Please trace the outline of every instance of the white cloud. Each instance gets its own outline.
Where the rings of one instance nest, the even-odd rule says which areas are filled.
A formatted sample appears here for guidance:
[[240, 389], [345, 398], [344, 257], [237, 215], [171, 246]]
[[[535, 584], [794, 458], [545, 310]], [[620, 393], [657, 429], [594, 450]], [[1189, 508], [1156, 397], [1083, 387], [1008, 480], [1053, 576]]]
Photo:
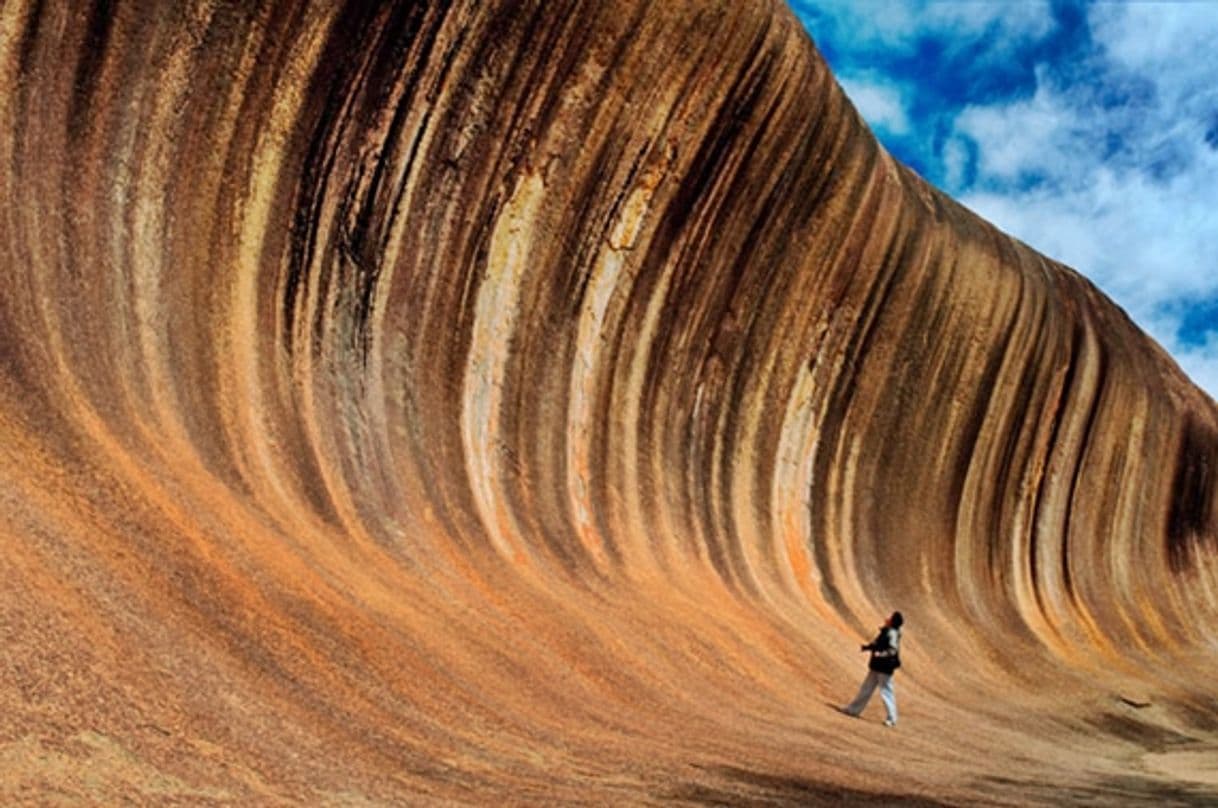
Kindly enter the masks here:
[[883, 129], [894, 135], [903, 135], [909, 132], [909, 123], [902, 97], [897, 87], [870, 79], [843, 79], [839, 80], [844, 90], [865, 120], [874, 128]]
[[[1218, 273], [1204, 268], [1216, 266], [1214, 246], [1215, 221], [1198, 224], [1198, 205], [1191, 193], [1148, 194], [1146, 184], [1135, 176], [1123, 182], [1111, 177], [1072, 194], [1054, 195], [1041, 191], [1021, 195], [981, 193], [966, 196], [961, 200], [976, 212], [1039, 251], [1085, 273], [1175, 358], [1186, 375], [1218, 400], [1218, 331], [1210, 331], [1204, 345], [1188, 344], [1178, 336], [1189, 302], [1218, 298]], [[1210, 202], [1201, 206], [1218, 205], [1217, 195], [1210, 189]]]
[[1017, 3], [969, 2], [944, 0], [939, 2], [927, 2], [918, 16], [920, 26], [937, 30], [948, 30], [961, 37], [974, 37], [983, 33], [992, 26], [998, 26], [1004, 39], [1030, 37], [1041, 37], [1050, 32], [1055, 24], [1049, 2], [1029, 0]]
[[1180, 323], [1178, 315], [1166, 314], [1160, 317], [1149, 319], [1140, 325], [1168, 351], [1191, 380], [1205, 391], [1213, 398], [1218, 399], [1214, 392], [1218, 390], [1218, 333], [1211, 332], [1203, 344], [1185, 344], [1176, 338]]
[[942, 156], [947, 186], [951, 188], [961, 187], [966, 180], [966, 174], [968, 166], [969, 154], [968, 146], [963, 139], [957, 136], [951, 138], [945, 143]]
[[[1194, 380], [1218, 398], [1218, 322], [1204, 347], [1186, 344], [1178, 338], [1182, 314], [1190, 304], [1218, 299], [1218, 154], [1206, 141], [1206, 131], [1218, 121], [1218, 62], [1209, 43], [1218, 36], [1218, 6], [1188, 9], [1180, 18], [1157, 7], [1104, 5], [1090, 9], [1097, 19], [1093, 34], [1098, 47], [1080, 83], [1056, 82], [1040, 71], [1035, 96], [1015, 103], [967, 108], [955, 120], [955, 138], [967, 138], [977, 147], [977, 178], [970, 188], [955, 187], [962, 202], [1009, 233], [1087, 275], [1172, 353]], [[942, 155], [947, 177], [954, 177], [955, 153], [945, 148]]]
[[853, 46], [894, 48], [901, 47], [911, 39], [911, 33], [917, 29], [915, 7], [906, 3], [868, 2], [864, 0], [816, 0], [812, 2], [796, 3], [797, 9], [800, 5], [813, 9], [818, 17], [824, 17], [834, 22], [841, 30], [841, 35], [849, 38]]
[[[987, 219], [1037, 249], [1087, 274], [1139, 322], [1146, 322], [1157, 311], [1175, 301], [1218, 297], [1218, 180], [1218, 161], [1197, 159], [1193, 168], [1164, 185], [1140, 172], [1115, 173], [1098, 162], [1048, 166], [1074, 184], [1067, 188], [1036, 187], [1023, 190], [980, 191], [963, 194], [961, 201]], [[1079, 171], [1080, 183], [1069, 173]]]
[[[1197, 202], [1189, 195], [1137, 195], [1146, 189], [1139, 177], [1126, 182], [1102, 183], [1077, 193], [1061, 196], [1033, 193], [1021, 195], [977, 194], [962, 201], [993, 222], [1037, 249], [1087, 274], [1140, 325], [1172, 353], [1196, 382], [1218, 399], [1218, 334], [1211, 332], [1207, 349], [1186, 345], [1178, 336], [1182, 318], [1178, 312], [1192, 302], [1218, 298], [1218, 274], [1206, 269], [1215, 266], [1214, 221], [1197, 225]], [[1209, 204], [1218, 204], [1211, 190]]]
[[976, 142], [979, 147], [979, 170], [987, 180], [1017, 181], [1021, 176], [1059, 171], [1070, 156], [1071, 147], [1070, 134], [1077, 126], [1077, 113], [1060, 98], [1045, 91], [1043, 83], [1031, 99], [1004, 105], [976, 106], [966, 108], [956, 119], [956, 132]]
[[927, 35], [950, 34], [953, 41], [962, 42], [982, 34], [992, 27], [999, 31], [1002, 39], [1043, 36], [1055, 25], [1048, 0], [1024, 0], [1018, 3], [964, 2], [957, 0], [919, 0], [915, 2], [894, 2], [890, 0], [819, 0], [802, 4], [814, 8], [818, 14], [830, 17], [843, 27], [855, 46], [883, 47], [891, 51], [911, 48], [919, 39]]
[[1166, 66], [1173, 73], [1185, 72], [1212, 76], [1214, 39], [1218, 32], [1218, 14], [1212, 3], [1174, 3], [1095, 4], [1088, 8], [1088, 18], [1096, 41], [1101, 44], [1112, 61], [1125, 67], [1138, 70], [1149, 70]]

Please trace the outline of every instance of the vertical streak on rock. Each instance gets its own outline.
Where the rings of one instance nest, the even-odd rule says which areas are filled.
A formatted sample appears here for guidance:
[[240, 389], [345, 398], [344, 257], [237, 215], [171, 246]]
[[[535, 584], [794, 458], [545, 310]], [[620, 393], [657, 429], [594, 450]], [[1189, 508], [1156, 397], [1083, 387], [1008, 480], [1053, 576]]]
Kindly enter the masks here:
[[524, 176], [498, 216], [491, 239], [485, 274], [478, 288], [474, 325], [467, 361], [461, 408], [462, 429], [467, 470], [483, 526], [493, 546], [506, 558], [518, 564], [526, 561], [526, 552], [501, 483], [504, 439], [500, 433], [507, 357], [513, 347], [513, 337], [522, 294], [521, 283], [529, 266], [531, 237], [545, 195], [545, 181], [540, 173], [531, 173]]
[[[230, 400], [243, 403], [235, 412], [231, 439], [246, 479], [267, 481], [267, 498], [288, 512], [299, 495], [292, 483], [295, 459], [288, 455], [281, 423], [266, 416], [280, 411], [272, 392], [279, 369], [275, 365], [284, 358], [277, 330], [269, 334], [263, 326], [267, 294], [274, 289], [258, 268], [275, 259], [267, 248], [268, 236], [275, 234], [276, 196], [284, 168], [283, 153], [293, 138], [291, 128], [302, 112], [303, 98], [299, 84], [324, 45], [324, 33], [331, 20], [320, 15], [298, 36], [283, 72], [285, 82], [273, 100], [273, 106], [265, 111], [267, 123], [257, 130], [257, 140], [251, 145], [248, 178], [236, 227], [236, 265], [241, 269], [230, 292], [230, 332], [226, 343], [232, 348], [235, 372], [227, 381]], [[311, 397], [305, 396], [301, 412], [305, 423], [311, 423]], [[247, 62], [247, 69], [253, 69], [254, 62]]]
[[1185, 421], [1176, 458], [1172, 486], [1173, 494], [1167, 532], [1167, 545], [1170, 568], [1176, 573], [1183, 572], [1195, 563], [1197, 554], [1208, 544], [1218, 544], [1214, 503], [1215, 491], [1218, 487], [1218, 471], [1214, 468], [1218, 458], [1218, 436], [1191, 418]]
[[570, 399], [566, 435], [567, 485], [580, 541], [600, 566], [606, 564], [606, 549], [593, 521], [594, 504], [591, 497], [592, 453], [589, 439], [599, 436], [603, 440], [604, 434], [597, 426], [594, 407], [597, 402], [594, 393], [596, 380], [604, 374], [607, 361], [605, 321], [612, 298], [632, 281], [626, 269], [630, 251], [635, 249], [657, 185], [663, 180], [663, 170], [657, 167], [643, 174], [636, 182], [617, 215], [584, 294], [586, 302], [580, 316], [576, 342], [576, 356], [572, 366]]
[[1034, 569], [1042, 609], [1060, 653], [1067, 653], [1070, 646], [1087, 640], [1077, 629], [1078, 605], [1070, 578], [1070, 557], [1067, 549], [1070, 538], [1070, 504], [1074, 497], [1078, 471], [1087, 447], [1085, 443], [1092, 413], [1099, 393], [1100, 367], [1095, 337], [1086, 320], [1074, 327], [1065, 381], [1058, 400], [1053, 439], [1049, 447], [1050, 454], [1039, 500], [1036, 525]]
[[1035, 322], [1028, 315], [1021, 277], [1016, 273], [1004, 274], [997, 281], [987, 311], [977, 312], [985, 335], [969, 341], [968, 349], [980, 352], [979, 361], [983, 363], [975, 393], [968, 406], [971, 411], [967, 452], [963, 459], [966, 467], [957, 495], [955, 575], [965, 608], [981, 623], [989, 623], [1007, 616], [990, 613], [993, 608], [1003, 609], [1008, 605], [1001, 599], [993, 599], [992, 592], [1007, 590], [1004, 578], [1006, 564], [995, 557], [995, 548], [1005, 548], [1014, 540], [1010, 526], [1001, 516], [1009, 490], [996, 489], [998, 477], [1004, 473], [1004, 443], [1013, 432], [1017, 434], [1023, 413], [1015, 413], [1017, 420], [1003, 418], [1002, 410], [1020, 395], [1020, 389], [1004, 379], [1004, 372], [1022, 366], [1026, 359], [1017, 352], [1020, 323]]
[[861, 178], [862, 196], [852, 218], [851, 237], [841, 249], [842, 291], [830, 294], [829, 303], [835, 307], [828, 346], [829, 357], [818, 356], [818, 369], [823, 368], [828, 377], [823, 414], [818, 415], [819, 429], [826, 439], [819, 452], [814, 478], [822, 480], [819, 496], [825, 516], [821, 530], [826, 553], [820, 562], [829, 598], [839, 612], [856, 620], [876, 608], [872, 602], [878, 587], [860, 566], [860, 556], [877, 538], [868, 531], [867, 518], [876, 493], [869, 460], [863, 456], [864, 439], [878, 399], [874, 393], [858, 385], [861, 364], [866, 360], [865, 348], [877, 314], [879, 302], [897, 267], [891, 260], [894, 250], [906, 236], [899, 230], [899, 216], [886, 218], [874, 215], [891, 203], [899, 191], [888, 155], [876, 152], [873, 160], [859, 160], [867, 169]]

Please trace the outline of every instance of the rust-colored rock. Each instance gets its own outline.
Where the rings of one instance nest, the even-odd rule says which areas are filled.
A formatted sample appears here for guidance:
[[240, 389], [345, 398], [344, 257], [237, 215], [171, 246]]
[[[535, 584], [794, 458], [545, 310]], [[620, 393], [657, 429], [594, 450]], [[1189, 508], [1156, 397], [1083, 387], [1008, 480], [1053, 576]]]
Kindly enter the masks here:
[[[1171, 361], [1085, 280], [1003, 235], [896, 165], [868, 133], [789, 11], [769, 0], [393, 3], [7, 2], [0, 9], [0, 795], [3, 802], [270, 804], [646, 802], [799, 803], [905, 798], [953, 804], [1214, 799], [1218, 735], [1213, 671], [1218, 658], [1218, 412]], [[908, 617], [898, 730], [838, 715], [864, 670], [856, 646], [894, 606]]]

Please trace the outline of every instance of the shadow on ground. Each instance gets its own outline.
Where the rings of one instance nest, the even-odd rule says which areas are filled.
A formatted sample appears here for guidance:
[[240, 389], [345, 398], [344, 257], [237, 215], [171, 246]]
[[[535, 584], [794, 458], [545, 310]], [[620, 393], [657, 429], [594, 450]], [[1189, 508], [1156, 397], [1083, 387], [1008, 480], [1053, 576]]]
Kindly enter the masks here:
[[1001, 778], [986, 778], [983, 782], [992, 790], [1005, 798], [1024, 799], [1029, 803], [1068, 806], [1119, 806], [1137, 808], [1213, 808], [1218, 805], [1218, 791], [1206, 786], [1164, 782], [1144, 777], [1128, 776], [1102, 780], [1091, 786], [1062, 787], [1043, 783]]
[[867, 806], [877, 808], [881, 806], [897, 806], [916, 808], [949, 808], [950, 804], [918, 797], [856, 790], [803, 779], [761, 773], [728, 766], [697, 767], [719, 783], [690, 783], [679, 786], [663, 794], [664, 799], [686, 804], [728, 806]]

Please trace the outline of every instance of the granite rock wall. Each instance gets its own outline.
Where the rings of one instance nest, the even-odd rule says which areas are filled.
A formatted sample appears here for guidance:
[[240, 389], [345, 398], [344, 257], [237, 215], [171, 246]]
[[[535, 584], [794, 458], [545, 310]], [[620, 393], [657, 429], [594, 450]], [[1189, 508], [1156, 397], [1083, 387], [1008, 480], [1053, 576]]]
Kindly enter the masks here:
[[[772, 804], [909, 799], [956, 804], [1213, 798], [1218, 776], [1199, 762], [1218, 747], [1212, 669], [1218, 658], [1218, 411], [1161, 350], [1084, 278], [1008, 237], [923, 182], [878, 146], [791, 13], [773, 0], [258, 3], [7, 0], [0, 9], [0, 794], [11, 800], [255, 803], [714, 802]], [[894, 607], [908, 619], [897, 731], [838, 715], [865, 669], [857, 648]]]

